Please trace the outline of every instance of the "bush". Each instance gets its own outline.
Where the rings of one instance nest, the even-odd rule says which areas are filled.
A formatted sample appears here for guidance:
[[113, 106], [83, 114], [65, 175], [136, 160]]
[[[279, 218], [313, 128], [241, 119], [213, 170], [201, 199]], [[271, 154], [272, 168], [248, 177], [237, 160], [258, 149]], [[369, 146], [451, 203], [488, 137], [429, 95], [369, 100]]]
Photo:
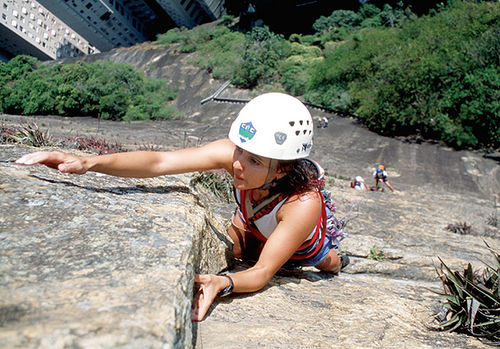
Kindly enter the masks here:
[[232, 80], [237, 85], [248, 88], [257, 86], [259, 84], [268, 84], [279, 79], [278, 70], [279, 64], [290, 55], [291, 49], [291, 45], [282, 35], [278, 35], [271, 32], [268, 27], [256, 27], [246, 35], [245, 50], [241, 62], [236, 68]]
[[37, 64], [33, 59], [20, 57], [1, 67], [1, 77], [5, 83], [2, 88], [0, 98], [0, 110], [7, 113], [32, 115], [37, 114], [82, 115], [99, 116], [105, 119], [158, 119], [179, 117], [175, 111], [167, 105], [168, 101], [175, 99], [176, 95], [174, 90], [166, 85], [165, 81], [146, 78], [142, 73], [135, 71], [131, 65], [114, 63], [101, 61], [89, 64], [82, 63], [50, 66]]

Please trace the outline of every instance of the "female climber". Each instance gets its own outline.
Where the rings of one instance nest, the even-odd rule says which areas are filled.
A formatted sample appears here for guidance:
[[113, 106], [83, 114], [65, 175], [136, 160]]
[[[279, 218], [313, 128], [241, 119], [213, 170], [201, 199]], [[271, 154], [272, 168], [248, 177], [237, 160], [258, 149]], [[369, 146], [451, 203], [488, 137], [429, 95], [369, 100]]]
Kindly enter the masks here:
[[320, 270], [336, 273], [349, 262], [346, 258], [341, 260], [333, 248], [334, 237], [327, 230], [327, 214], [318, 179], [322, 170], [317, 164], [307, 159], [312, 146], [313, 126], [311, 116], [306, 107], [294, 97], [280, 93], [266, 93], [253, 99], [244, 106], [231, 126], [228, 138], [215, 141], [199, 147], [166, 152], [129, 152], [95, 156], [76, 156], [59, 152], [38, 152], [22, 156], [16, 163], [24, 165], [42, 164], [65, 173], [85, 174], [88, 170], [116, 176], [141, 178], [225, 168], [232, 176], [238, 205], [228, 232], [233, 242], [233, 254], [239, 258], [248, 258], [257, 262], [246, 270], [224, 275], [195, 275], [195, 282], [200, 286], [193, 299], [192, 316], [193, 321], [201, 321], [216, 297], [226, 295], [232, 292], [254, 292], [264, 287], [278, 270], [287, 263], [292, 265], [313, 266]]

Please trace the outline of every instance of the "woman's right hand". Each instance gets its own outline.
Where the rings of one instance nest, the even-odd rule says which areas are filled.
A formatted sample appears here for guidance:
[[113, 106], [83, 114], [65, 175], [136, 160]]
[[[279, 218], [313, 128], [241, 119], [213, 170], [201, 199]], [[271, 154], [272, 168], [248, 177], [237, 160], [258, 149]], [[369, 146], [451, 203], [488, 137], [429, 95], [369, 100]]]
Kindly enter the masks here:
[[82, 158], [72, 155], [60, 152], [36, 152], [34, 153], [27, 154], [16, 160], [16, 163], [22, 165], [28, 165], [41, 164], [51, 168], [57, 169], [61, 172], [66, 173], [83, 174], [87, 172], [87, 169]]

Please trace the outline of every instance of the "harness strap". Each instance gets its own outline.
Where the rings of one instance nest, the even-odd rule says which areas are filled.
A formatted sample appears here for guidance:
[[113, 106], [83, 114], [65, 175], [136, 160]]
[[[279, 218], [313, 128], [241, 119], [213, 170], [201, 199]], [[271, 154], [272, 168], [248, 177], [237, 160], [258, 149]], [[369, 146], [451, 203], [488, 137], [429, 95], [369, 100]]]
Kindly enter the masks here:
[[252, 205], [250, 201], [250, 195], [247, 195], [247, 192], [245, 190], [245, 204], [247, 216], [250, 221], [254, 221], [270, 213], [278, 203], [286, 198], [286, 196], [280, 193], [274, 195], [264, 199], [264, 200], [254, 207]]
[[[259, 204], [256, 208], [252, 208], [248, 193], [248, 191], [244, 190], [240, 192], [241, 211], [245, 220], [248, 224], [250, 230], [254, 236], [262, 242], [265, 243], [267, 239], [258, 229], [255, 224], [255, 220], [272, 211], [276, 204], [284, 198], [282, 194], [278, 194], [273, 196]], [[293, 255], [290, 259], [306, 259], [318, 252], [322, 245], [326, 235], [327, 223], [327, 216], [324, 202], [321, 195], [322, 205], [322, 214], [316, 226], [314, 234], [312, 238], [302, 244], [296, 251], [299, 255]], [[314, 245], [315, 245], [312, 251], [306, 251]], [[265, 211], [270, 211], [266, 213]]]

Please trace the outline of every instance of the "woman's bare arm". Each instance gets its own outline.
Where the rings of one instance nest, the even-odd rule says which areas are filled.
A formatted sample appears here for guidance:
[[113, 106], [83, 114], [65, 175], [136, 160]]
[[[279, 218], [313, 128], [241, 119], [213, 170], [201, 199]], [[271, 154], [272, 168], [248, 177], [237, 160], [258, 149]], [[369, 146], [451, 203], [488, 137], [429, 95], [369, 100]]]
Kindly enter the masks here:
[[190, 148], [166, 152], [152, 152], [148, 151], [128, 152], [96, 156], [76, 156], [60, 152], [38, 152], [25, 155], [17, 160], [16, 163], [26, 165], [42, 164], [65, 173], [85, 174], [88, 170], [123, 177], [132, 177], [141, 178], [206, 170], [222, 168], [228, 170], [232, 175], [232, 158], [234, 150], [234, 144], [227, 139], [222, 139], [197, 148]]
[[[286, 203], [280, 208], [278, 216], [279, 224], [265, 244], [258, 261], [253, 267], [230, 275], [234, 284], [233, 292], [254, 292], [264, 287], [279, 269], [286, 263], [315, 227], [321, 214], [321, 200], [318, 193], [309, 193], [302, 198]], [[229, 284], [226, 277], [215, 275], [197, 275], [195, 281], [200, 284], [200, 288], [194, 297], [192, 307], [192, 320], [201, 321], [205, 316], [218, 293]]]
[[277, 216], [278, 225], [265, 244], [257, 262], [254, 266], [244, 271], [234, 274], [234, 292], [253, 292], [258, 290], [265, 286], [274, 275], [290, 258], [295, 252], [304, 242], [309, 235], [315, 228], [321, 214], [321, 203], [320, 194], [316, 192], [311, 192], [297, 197], [293, 197], [279, 209]]

